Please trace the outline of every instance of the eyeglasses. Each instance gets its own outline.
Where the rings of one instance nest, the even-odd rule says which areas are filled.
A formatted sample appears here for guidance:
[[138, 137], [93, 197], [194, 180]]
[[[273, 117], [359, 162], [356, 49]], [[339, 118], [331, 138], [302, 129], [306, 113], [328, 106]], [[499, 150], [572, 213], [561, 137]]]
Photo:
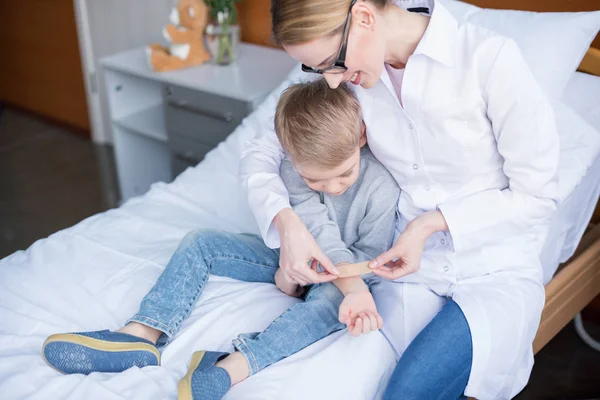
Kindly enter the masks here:
[[325, 68], [321, 69], [316, 69], [302, 64], [302, 71], [310, 73], [322, 74], [327, 73], [338, 74], [346, 72], [348, 69], [345, 64], [346, 53], [349, 30], [350, 23], [351, 17], [351, 11], [357, 0], [352, 0], [345, 23], [342, 35], [342, 39], [337, 57], [333, 64]]

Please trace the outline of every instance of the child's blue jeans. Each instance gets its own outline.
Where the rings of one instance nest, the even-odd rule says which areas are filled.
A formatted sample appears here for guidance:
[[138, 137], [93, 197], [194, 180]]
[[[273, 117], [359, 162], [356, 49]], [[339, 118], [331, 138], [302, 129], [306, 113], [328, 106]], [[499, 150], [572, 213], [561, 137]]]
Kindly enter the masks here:
[[[164, 332], [159, 340], [159, 344], [164, 344], [176, 334], [182, 322], [191, 311], [209, 277], [209, 273], [248, 282], [275, 283], [274, 279], [275, 273], [279, 266], [279, 250], [270, 250], [258, 236], [202, 230], [192, 232], [185, 236], [155, 285], [141, 302], [139, 311], [129, 322], [138, 322]], [[346, 328], [338, 319], [338, 310], [344, 296], [332, 283], [312, 285], [303, 302], [295, 304], [269, 325], [267, 329], [261, 333], [241, 334], [233, 343], [236, 349], [242, 353], [248, 361], [250, 373], [254, 374], [268, 366], [295, 353], [334, 332]]]
[[[225, 233], [217, 231], [199, 230], [185, 236], [155, 285], [141, 302], [140, 310], [130, 321], [144, 324], [164, 332], [158, 343], [164, 345], [175, 335], [184, 319], [188, 316], [208, 279], [209, 273], [249, 282], [274, 283], [275, 273], [279, 266], [279, 251], [268, 248], [260, 238], [254, 235]], [[390, 380], [384, 399], [455, 399], [461, 397], [469, 377], [472, 354], [471, 336], [467, 321], [456, 303], [450, 301], [434, 319], [415, 339], [404, 353]], [[250, 374], [254, 374], [268, 366], [295, 353], [334, 332], [346, 328], [338, 319], [338, 310], [344, 295], [331, 283], [312, 285], [304, 301], [291, 307], [279, 317], [262, 333], [243, 334], [234, 340], [234, 346], [248, 359]]]

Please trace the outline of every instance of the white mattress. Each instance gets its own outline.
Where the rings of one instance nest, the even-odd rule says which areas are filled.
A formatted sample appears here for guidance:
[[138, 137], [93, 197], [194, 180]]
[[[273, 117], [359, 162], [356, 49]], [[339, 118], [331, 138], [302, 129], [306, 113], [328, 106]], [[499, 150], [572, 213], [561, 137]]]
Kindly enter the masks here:
[[[136, 310], [141, 299], [158, 277], [181, 238], [190, 230], [201, 227], [222, 229], [237, 232], [258, 232], [237, 180], [238, 161], [242, 145], [253, 134], [251, 118], [198, 166], [185, 172], [172, 184], [155, 184], [146, 196], [131, 200], [118, 209], [94, 216], [34, 244], [26, 251], [18, 252], [0, 261], [0, 391], [2, 399], [176, 399], [176, 382], [184, 374], [192, 352], [199, 348], [232, 351], [231, 339], [241, 332], [260, 331], [296, 300], [283, 295], [273, 285], [244, 283], [212, 276], [191, 317], [184, 323], [176, 340], [163, 352], [163, 366], [129, 370], [121, 374], [61, 375], [45, 365], [40, 355], [41, 343], [50, 334], [58, 332], [119, 328]], [[258, 374], [232, 389], [225, 399], [324, 399], [379, 399], [395, 363], [393, 354], [382, 334], [375, 333], [355, 339], [343, 332], [338, 332]], [[556, 233], [549, 238], [561, 252], [548, 256], [544, 266], [551, 276], [559, 260], [564, 259], [579, 238], [582, 225], [598, 195], [600, 160], [595, 163], [595, 174], [590, 174], [580, 183], [582, 177], [597, 158], [599, 134], [587, 129], [575, 132], [569, 127], [575, 118], [571, 115], [564, 118], [562, 125], [565, 149], [561, 167], [561, 190], [564, 201], [556, 220]], [[584, 215], [579, 210], [588, 203]], [[588, 90], [586, 84], [576, 91]]]
[[559, 173], [559, 186], [561, 203], [552, 220], [550, 231], [541, 255], [545, 283], [550, 281], [560, 263], [567, 261], [573, 254], [585, 230], [597, 203], [600, 193], [600, 117], [600, 78], [576, 71], [566, 88], [560, 103], [555, 104], [555, 108], [561, 143], [561, 163]]

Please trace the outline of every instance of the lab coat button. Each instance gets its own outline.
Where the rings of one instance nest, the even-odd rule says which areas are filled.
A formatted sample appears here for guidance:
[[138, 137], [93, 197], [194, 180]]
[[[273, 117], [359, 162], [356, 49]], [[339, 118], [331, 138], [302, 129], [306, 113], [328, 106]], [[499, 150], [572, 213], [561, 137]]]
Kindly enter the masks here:
[[445, 272], [448, 272], [450, 268], [448, 266], [444, 266], [444, 268], [443, 268]]
[[408, 126], [410, 130], [413, 130], [413, 126], [414, 125], [410, 124]]
[[418, 164], [414, 164], [413, 167], [414, 170], [417, 170], [419, 168]]
[[446, 242], [445, 241], [445, 239], [441, 239], [441, 243], [443, 246]]
[[427, 185], [424, 187], [426, 191], [428, 191], [432, 188], [428, 185]]

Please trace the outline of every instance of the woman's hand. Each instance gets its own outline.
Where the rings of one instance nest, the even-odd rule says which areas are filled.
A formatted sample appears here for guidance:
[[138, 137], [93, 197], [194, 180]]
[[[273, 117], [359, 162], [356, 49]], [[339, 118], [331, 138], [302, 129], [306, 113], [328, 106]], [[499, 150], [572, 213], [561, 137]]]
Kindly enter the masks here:
[[[274, 221], [276, 227], [280, 235], [280, 268], [287, 277], [302, 286], [331, 281], [337, 278], [338, 270], [329, 259], [322, 251], [311, 234], [303, 223], [293, 210], [286, 208], [278, 213]], [[311, 269], [309, 262], [315, 265], [314, 261], [318, 262], [327, 272], [317, 272], [316, 268]]]
[[305, 288], [301, 286], [297, 283], [286, 276], [280, 268], [276, 272], [274, 277], [276, 286], [284, 293], [289, 296], [296, 297], [300, 297], [305, 293]]
[[375, 274], [390, 280], [395, 280], [419, 270], [423, 251], [427, 239], [435, 232], [448, 230], [445, 219], [440, 211], [434, 211], [422, 215], [416, 218], [408, 224], [404, 232], [401, 234], [392, 248], [378, 257], [369, 264]]
[[346, 324], [349, 331], [352, 336], [357, 336], [375, 331], [379, 329], [383, 326], [383, 321], [377, 310], [373, 297], [367, 287], [366, 289], [347, 293], [339, 308], [339, 315], [338, 317], [340, 322]]

